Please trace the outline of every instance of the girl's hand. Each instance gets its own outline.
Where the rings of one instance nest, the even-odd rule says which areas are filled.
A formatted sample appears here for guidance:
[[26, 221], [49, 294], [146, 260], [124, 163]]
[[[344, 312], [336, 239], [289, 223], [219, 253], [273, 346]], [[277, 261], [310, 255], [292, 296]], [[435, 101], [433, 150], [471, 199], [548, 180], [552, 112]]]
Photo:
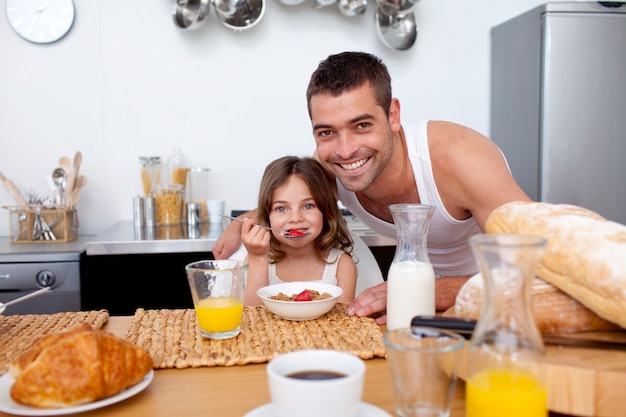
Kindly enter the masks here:
[[245, 246], [249, 256], [268, 256], [271, 236], [269, 231], [260, 227], [251, 219], [245, 219], [245, 223], [242, 223], [241, 236], [242, 241]]

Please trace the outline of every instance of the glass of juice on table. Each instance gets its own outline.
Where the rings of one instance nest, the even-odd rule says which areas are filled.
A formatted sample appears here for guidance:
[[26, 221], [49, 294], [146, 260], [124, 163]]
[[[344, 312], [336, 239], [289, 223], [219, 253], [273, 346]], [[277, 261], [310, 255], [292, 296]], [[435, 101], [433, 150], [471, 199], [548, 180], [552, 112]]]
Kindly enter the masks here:
[[481, 313], [469, 345], [469, 377], [466, 382], [466, 417], [548, 417], [547, 377], [543, 362], [544, 348], [542, 339], [532, 314], [531, 303], [532, 280], [547, 243], [543, 237], [508, 234], [490, 234], [471, 237], [470, 242], [484, 281], [484, 295]]
[[231, 260], [204, 260], [188, 264], [185, 268], [191, 292], [199, 329], [203, 337], [211, 339], [227, 339], [239, 335], [243, 312], [243, 304], [248, 267], [246, 262]]

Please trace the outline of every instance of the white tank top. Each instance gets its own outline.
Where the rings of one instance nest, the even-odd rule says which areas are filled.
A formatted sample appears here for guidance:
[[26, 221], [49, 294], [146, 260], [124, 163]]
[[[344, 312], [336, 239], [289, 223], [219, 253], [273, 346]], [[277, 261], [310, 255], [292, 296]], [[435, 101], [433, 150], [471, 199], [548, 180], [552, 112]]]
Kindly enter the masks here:
[[[412, 127], [403, 125], [404, 134], [407, 145], [409, 158], [413, 169], [419, 197], [422, 204], [431, 205], [435, 207], [428, 231], [427, 242], [429, 258], [433, 266], [436, 276], [474, 275], [478, 271], [469, 242], [470, 236], [481, 233], [480, 229], [473, 217], [465, 220], [457, 220], [450, 215], [445, 208], [438, 192], [434, 179], [428, 146], [427, 129], [428, 120], [419, 122], [419, 129], [415, 131]], [[379, 234], [391, 238], [396, 239], [395, 225], [382, 220], [368, 213], [361, 205], [355, 193], [347, 190], [337, 181], [339, 198], [343, 205], [374, 231]]]
[[[339, 260], [344, 251], [334, 248], [329, 251], [326, 261], [331, 263], [326, 264], [323, 271], [321, 279], [307, 280], [308, 281], [322, 282], [334, 285], [337, 285], [338, 281], [336, 276]], [[284, 282], [276, 275], [276, 264], [272, 263], [268, 267], [268, 282], [270, 286]]]

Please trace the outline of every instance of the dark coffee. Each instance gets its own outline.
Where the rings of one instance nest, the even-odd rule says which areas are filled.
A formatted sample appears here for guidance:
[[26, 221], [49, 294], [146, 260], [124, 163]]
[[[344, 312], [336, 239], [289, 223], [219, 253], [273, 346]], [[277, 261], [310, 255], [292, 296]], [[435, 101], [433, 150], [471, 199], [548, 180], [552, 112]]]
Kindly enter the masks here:
[[286, 375], [289, 377], [302, 380], [309, 380], [313, 381], [322, 380], [328, 380], [340, 378], [347, 376], [347, 375], [332, 371], [318, 370], [309, 370], [305, 371], [301, 371]]

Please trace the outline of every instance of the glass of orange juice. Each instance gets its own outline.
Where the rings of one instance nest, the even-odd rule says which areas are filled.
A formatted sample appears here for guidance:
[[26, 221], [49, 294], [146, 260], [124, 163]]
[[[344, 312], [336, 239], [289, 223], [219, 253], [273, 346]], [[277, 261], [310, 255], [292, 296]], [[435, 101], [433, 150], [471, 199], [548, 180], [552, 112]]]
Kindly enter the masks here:
[[188, 264], [185, 268], [197, 317], [199, 330], [203, 337], [210, 339], [227, 339], [237, 336], [240, 332], [243, 313], [243, 305], [247, 275], [247, 263], [234, 260], [204, 260]]

